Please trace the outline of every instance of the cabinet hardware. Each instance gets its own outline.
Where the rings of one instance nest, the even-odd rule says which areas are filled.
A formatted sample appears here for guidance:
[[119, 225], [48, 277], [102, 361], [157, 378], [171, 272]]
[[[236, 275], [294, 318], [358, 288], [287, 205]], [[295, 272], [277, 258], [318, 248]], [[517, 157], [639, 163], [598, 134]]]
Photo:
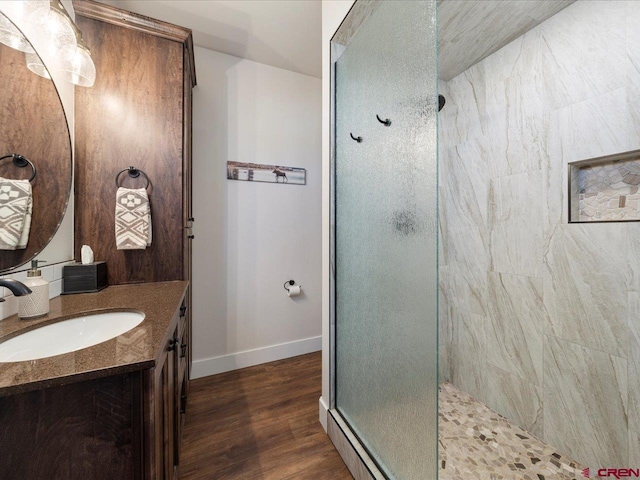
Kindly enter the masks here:
[[174, 351], [179, 343], [179, 339], [177, 338], [173, 338], [169, 341], [168, 350], [169, 351]]
[[185, 358], [186, 356], [187, 346], [189, 346], [185, 343], [184, 343], [182, 344], [181, 345], [181, 349], [180, 358]]
[[188, 307], [184, 305], [180, 307], [180, 317], [184, 317], [186, 313], [187, 308]]

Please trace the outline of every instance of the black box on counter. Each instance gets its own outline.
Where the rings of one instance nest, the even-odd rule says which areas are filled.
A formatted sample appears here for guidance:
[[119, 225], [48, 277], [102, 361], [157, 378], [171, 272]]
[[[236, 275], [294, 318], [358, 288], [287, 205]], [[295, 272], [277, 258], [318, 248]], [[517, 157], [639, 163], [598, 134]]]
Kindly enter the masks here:
[[88, 264], [79, 264], [65, 265], [63, 268], [63, 279], [62, 294], [86, 293], [95, 292], [102, 290], [108, 286], [107, 266], [105, 261], [101, 261]]

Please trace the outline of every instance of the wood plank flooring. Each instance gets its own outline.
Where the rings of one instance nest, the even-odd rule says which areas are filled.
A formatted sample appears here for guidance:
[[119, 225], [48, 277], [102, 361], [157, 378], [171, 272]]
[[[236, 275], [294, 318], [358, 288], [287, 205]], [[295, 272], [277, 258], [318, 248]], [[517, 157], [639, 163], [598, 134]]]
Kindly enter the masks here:
[[183, 443], [182, 459], [179, 471], [180, 480], [344, 480], [353, 479], [318, 421], [318, 402], [321, 392], [321, 353], [310, 354], [191, 381]]

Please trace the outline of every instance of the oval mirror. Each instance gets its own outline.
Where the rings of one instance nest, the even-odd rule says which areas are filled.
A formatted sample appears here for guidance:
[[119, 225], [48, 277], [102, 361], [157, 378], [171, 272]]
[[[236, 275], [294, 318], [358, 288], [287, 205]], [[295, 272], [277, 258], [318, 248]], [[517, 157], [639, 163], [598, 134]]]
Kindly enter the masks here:
[[[65, 113], [57, 90], [52, 80], [41, 76], [48, 74], [37, 54], [23, 51], [33, 49], [18, 29], [0, 12], [0, 43], [0, 62], [0, 272], [25, 264], [41, 251], [55, 235], [66, 211], [70, 193], [72, 174], [72, 154], [70, 136]], [[27, 66], [27, 59], [40, 74], [33, 73]]]

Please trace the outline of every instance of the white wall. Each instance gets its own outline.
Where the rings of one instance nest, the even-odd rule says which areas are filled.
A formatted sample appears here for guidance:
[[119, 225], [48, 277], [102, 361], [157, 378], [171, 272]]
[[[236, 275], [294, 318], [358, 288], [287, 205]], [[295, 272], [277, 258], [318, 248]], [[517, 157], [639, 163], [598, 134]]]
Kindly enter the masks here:
[[[194, 91], [193, 135], [194, 147], [193, 164], [194, 224], [193, 259], [194, 378], [319, 350], [321, 344], [321, 80], [247, 60], [196, 47], [195, 51], [198, 85]], [[226, 164], [228, 160], [302, 167], [307, 168], [307, 186], [302, 186], [226, 180]], [[282, 284], [291, 278], [303, 286], [304, 295], [295, 299], [288, 298]]]
[[329, 242], [330, 234], [330, 83], [330, 40], [353, 4], [353, 0], [323, 0], [322, 5], [322, 134], [322, 176], [323, 180], [322, 193], [322, 347], [322, 396], [319, 401], [320, 409], [320, 421], [326, 431], [326, 416], [329, 405], [330, 385], [330, 366], [329, 362], [330, 346], [329, 329], [330, 299], [329, 295], [330, 283], [330, 246]]

